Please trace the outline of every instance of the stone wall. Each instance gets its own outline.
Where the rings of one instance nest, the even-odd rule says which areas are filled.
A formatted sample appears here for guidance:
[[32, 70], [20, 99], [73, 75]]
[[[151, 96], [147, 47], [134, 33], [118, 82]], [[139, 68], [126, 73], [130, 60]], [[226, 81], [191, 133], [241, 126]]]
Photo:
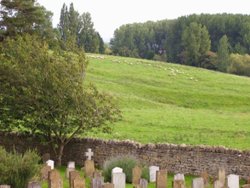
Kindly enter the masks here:
[[[65, 164], [71, 160], [75, 161], [77, 165], [83, 165], [83, 161], [86, 160], [85, 153], [89, 147], [94, 151], [94, 160], [98, 166], [102, 166], [105, 160], [115, 156], [124, 155], [132, 155], [142, 161], [149, 165], [158, 165], [162, 168], [166, 168], [170, 172], [176, 173], [180, 172], [186, 174], [198, 175], [205, 170], [212, 176], [216, 176], [219, 167], [225, 167], [227, 174], [233, 173], [239, 175], [243, 178], [246, 178], [250, 176], [250, 151], [241, 151], [229, 149], [221, 147], [211, 147], [199, 146], [195, 147], [191, 146], [167, 144], [149, 144], [143, 145], [138, 143], [127, 141], [107, 141], [95, 139], [73, 139], [65, 148], [63, 162]], [[39, 139], [33, 136], [25, 136], [21, 135], [0, 133], [0, 145], [4, 146], [8, 149], [16, 148], [17, 151], [22, 152], [29, 148], [36, 148], [41, 153], [50, 152], [49, 147], [41, 145]]]

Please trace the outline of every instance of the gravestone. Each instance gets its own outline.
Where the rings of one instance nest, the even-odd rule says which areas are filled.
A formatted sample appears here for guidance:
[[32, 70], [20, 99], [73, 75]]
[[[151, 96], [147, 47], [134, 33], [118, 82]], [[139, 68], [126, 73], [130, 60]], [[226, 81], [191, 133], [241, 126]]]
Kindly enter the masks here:
[[140, 182], [140, 180], [142, 172], [141, 168], [137, 166], [135, 166], [132, 170], [132, 184], [135, 185], [139, 184]]
[[224, 188], [223, 183], [222, 185], [221, 181], [217, 180], [214, 182], [214, 188]]
[[193, 178], [192, 184], [192, 188], [204, 188], [205, 187], [204, 184], [204, 179], [202, 178], [195, 178], [194, 180]]
[[122, 169], [118, 167], [117, 167], [113, 169], [112, 170], [112, 183], [114, 184], [114, 188], [125, 188], [126, 184], [126, 178], [125, 174], [124, 174]]
[[156, 172], [156, 188], [166, 188], [167, 182], [167, 171], [165, 170], [160, 170]]
[[104, 183], [104, 178], [102, 177], [96, 177], [92, 179], [91, 182], [91, 188], [102, 188], [102, 184]]
[[76, 168], [67, 168], [66, 171], [66, 175], [65, 173], [67, 179], [68, 177], [69, 179], [69, 173], [76, 170], [74, 169]]
[[11, 188], [11, 186], [9, 185], [0, 185], [0, 188]]
[[93, 173], [95, 172], [94, 161], [90, 160], [86, 160], [84, 164], [84, 168], [85, 176], [89, 177], [93, 177]]
[[50, 153], [46, 153], [42, 155], [42, 159], [43, 163], [46, 163], [46, 160], [47, 162], [50, 158]]
[[40, 172], [41, 174], [41, 179], [44, 180], [48, 180], [49, 174], [50, 170], [51, 172], [51, 167], [46, 165], [44, 166], [43, 166]]
[[76, 170], [75, 169], [75, 162], [73, 161], [69, 161], [67, 165], [66, 174], [66, 178], [69, 178], [69, 172]]
[[218, 179], [221, 183], [223, 187], [224, 186], [226, 181], [226, 173], [224, 168], [220, 168], [218, 174]]
[[202, 177], [204, 181], [204, 185], [206, 188], [209, 184], [209, 174], [205, 171], [201, 173], [201, 177]]
[[69, 187], [72, 188], [73, 186], [73, 182], [77, 177], [81, 177], [80, 176], [79, 172], [75, 171], [70, 171], [69, 174]]
[[73, 180], [72, 187], [70, 188], [85, 188], [85, 183], [84, 179], [83, 179], [79, 176], [77, 177]]
[[36, 181], [32, 182], [29, 182], [28, 184], [28, 188], [41, 188], [41, 186], [40, 182], [34, 182]]
[[110, 183], [106, 183], [102, 185], [102, 188], [114, 188], [114, 184]]
[[48, 160], [47, 162], [46, 160], [46, 164], [51, 167], [51, 170], [55, 169], [54, 168], [54, 161], [52, 160]]
[[247, 184], [250, 184], [250, 176], [247, 181]]
[[180, 180], [185, 181], [185, 177], [184, 174], [183, 174], [177, 173], [179, 174], [174, 175], [174, 180]]
[[57, 170], [51, 170], [49, 173], [49, 188], [63, 188], [63, 183], [59, 173]]
[[160, 170], [159, 169], [159, 166], [150, 166], [149, 168], [150, 182], [155, 182], [156, 180], [156, 171]]
[[147, 188], [148, 186], [148, 181], [145, 179], [140, 179], [140, 183], [139, 183], [141, 187], [142, 188]]
[[246, 184], [241, 187], [243, 188], [250, 188], [250, 184]]
[[239, 184], [239, 176], [237, 175], [231, 174], [227, 176], [227, 187], [230, 188], [239, 188], [240, 187]]
[[173, 188], [185, 188], [185, 181], [183, 180], [174, 180], [173, 183]]

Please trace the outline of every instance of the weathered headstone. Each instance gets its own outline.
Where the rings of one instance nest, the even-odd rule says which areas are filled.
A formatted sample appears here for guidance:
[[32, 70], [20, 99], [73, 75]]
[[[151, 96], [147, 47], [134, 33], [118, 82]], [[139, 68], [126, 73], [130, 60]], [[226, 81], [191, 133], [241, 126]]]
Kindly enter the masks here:
[[73, 186], [73, 182], [77, 177], [81, 177], [80, 176], [79, 172], [78, 172], [74, 170], [75, 171], [70, 171], [69, 174], [69, 187], [72, 188]]
[[85, 152], [85, 156], [87, 157], [87, 160], [91, 160], [91, 158], [94, 154], [90, 148], [89, 147], [87, 152]]
[[222, 181], [216, 180], [214, 183], [214, 188], [223, 188], [224, 187], [222, 183], [220, 182]]
[[85, 176], [89, 177], [93, 177], [93, 173], [95, 172], [94, 161], [90, 160], [86, 160], [84, 164], [84, 168]]
[[156, 188], [166, 188], [167, 182], [167, 171], [165, 170], [160, 170], [156, 172]]
[[204, 183], [204, 179], [201, 177], [202, 178], [197, 178], [193, 179], [192, 184], [192, 188], [204, 188], [205, 187]]
[[226, 173], [224, 168], [220, 168], [218, 174], [218, 179], [221, 183], [223, 187], [224, 186], [226, 181]]
[[28, 188], [41, 188], [41, 186], [40, 182], [34, 182], [36, 181], [32, 182], [29, 182], [28, 184]]
[[66, 171], [66, 178], [69, 178], [69, 174], [71, 171], [75, 171], [75, 168], [67, 168]]
[[102, 185], [102, 188], [114, 188], [114, 184], [110, 183], [106, 183]]
[[174, 175], [174, 180], [180, 180], [185, 181], [185, 177], [184, 174], [183, 174], [177, 173], [179, 174]]
[[91, 188], [102, 188], [102, 184], [104, 183], [104, 178], [102, 177], [94, 177], [96, 178], [92, 178], [91, 183]]
[[139, 184], [140, 182], [140, 180], [142, 172], [141, 168], [137, 166], [135, 166], [132, 170], [132, 184], [135, 185]]
[[117, 168], [112, 169], [112, 183], [114, 184], [114, 188], [125, 188], [126, 184], [126, 177], [124, 173], [121, 171], [124, 171], [120, 168], [116, 167]]
[[47, 160], [48, 161], [50, 158], [50, 153], [46, 153], [42, 155], [43, 164], [44, 162], [45, 164]]
[[140, 184], [141, 188], [147, 188], [148, 186], [148, 181], [145, 179], [140, 179]]
[[11, 186], [9, 185], [0, 185], [0, 188], [11, 188]]
[[227, 176], [227, 187], [230, 188], [239, 188], [240, 187], [239, 184], [239, 176], [237, 175], [231, 174]]
[[173, 183], [173, 188], [185, 188], [185, 181], [183, 180], [174, 180]]
[[54, 161], [53, 160], [50, 160], [46, 161], [46, 164], [51, 167], [52, 171], [54, 168]]
[[63, 183], [59, 173], [57, 170], [51, 170], [49, 173], [49, 182], [48, 180], [49, 184], [49, 188], [63, 188]]
[[51, 172], [51, 167], [46, 165], [42, 167], [41, 172], [41, 179], [44, 180], [48, 180], [49, 174], [50, 170]]
[[202, 177], [204, 181], [204, 185], [206, 188], [209, 184], [209, 174], [205, 171], [201, 173], [201, 177]]
[[74, 179], [72, 185], [73, 183], [72, 188], [85, 188], [85, 183], [84, 179], [79, 176]]
[[156, 180], [156, 171], [160, 170], [159, 169], [159, 166], [150, 166], [149, 168], [150, 182], [155, 182]]

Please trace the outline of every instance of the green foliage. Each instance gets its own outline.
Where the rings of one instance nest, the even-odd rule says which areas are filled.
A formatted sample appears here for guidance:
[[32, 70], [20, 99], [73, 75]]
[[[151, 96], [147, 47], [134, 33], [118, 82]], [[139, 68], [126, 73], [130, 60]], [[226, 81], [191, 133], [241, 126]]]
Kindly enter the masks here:
[[22, 155], [15, 152], [11, 153], [6, 152], [6, 150], [0, 147], [0, 169], [1, 167], [0, 176], [0, 184], [7, 184], [14, 188], [26, 188], [28, 184], [28, 183], [34, 176], [38, 174], [39, 170], [40, 167], [38, 163], [40, 159], [38, 155], [33, 151], [28, 151], [26, 152]]
[[[113, 168], [118, 167], [122, 168], [124, 173], [126, 174], [126, 181], [127, 183], [131, 183], [132, 181], [132, 170], [135, 166], [140, 165], [139, 161], [134, 157], [129, 155], [125, 156], [120, 156], [114, 157], [106, 161], [105, 162], [103, 168], [103, 173], [105, 180], [111, 182], [111, 178], [112, 170]], [[149, 173], [148, 168], [144, 167], [142, 173], [142, 178], [144, 178], [148, 179], [148, 175]]]
[[0, 130], [16, 131], [39, 135], [50, 144], [58, 160], [58, 165], [60, 165], [64, 147], [74, 136], [81, 135], [95, 127], [108, 132], [110, 128], [107, 122], [112, 122], [117, 120], [119, 116], [119, 111], [109, 95], [98, 92], [93, 86], [84, 84], [86, 62], [84, 54], [80, 51], [77, 53], [68, 53], [59, 51], [50, 52], [47, 45], [35, 37], [28, 35], [24, 37], [19, 37], [14, 40], [10, 39], [5, 41], [0, 48], [0, 71], [1, 75], [0, 80], [0, 113], [3, 114], [0, 118]]
[[228, 72], [231, 73], [241, 75], [250, 76], [250, 55], [231, 54], [230, 57], [230, 65], [228, 69]]
[[218, 70], [223, 72], [227, 72], [227, 70], [229, 66], [229, 44], [228, 39], [226, 35], [224, 35], [220, 40], [219, 42], [217, 56], [217, 62]]
[[200, 25], [202, 24], [197, 24], [196, 22], [192, 22], [184, 31], [182, 35], [182, 43], [184, 47], [184, 64], [190, 65], [197, 66], [201, 67], [201, 63], [202, 59], [210, 49], [211, 42], [209, 38], [209, 34], [205, 26]]

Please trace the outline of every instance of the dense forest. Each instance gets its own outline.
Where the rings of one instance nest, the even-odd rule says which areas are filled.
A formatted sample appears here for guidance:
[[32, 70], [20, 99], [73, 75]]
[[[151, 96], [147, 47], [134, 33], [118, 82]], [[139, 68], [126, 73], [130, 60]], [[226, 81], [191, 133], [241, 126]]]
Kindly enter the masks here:
[[154, 22], [150, 21], [145, 23], [138, 23], [123, 25], [114, 32], [114, 36], [111, 40], [111, 46], [113, 53], [117, 55], [159, 60], [200, 67], [243, 75], [250, 76], [250, 64], [248, 55], [250, 52], [250, 15], [218, 14], [212, 15], [208, 14], [194, 15], [180, 17], [175, 20], [165, 20]]

